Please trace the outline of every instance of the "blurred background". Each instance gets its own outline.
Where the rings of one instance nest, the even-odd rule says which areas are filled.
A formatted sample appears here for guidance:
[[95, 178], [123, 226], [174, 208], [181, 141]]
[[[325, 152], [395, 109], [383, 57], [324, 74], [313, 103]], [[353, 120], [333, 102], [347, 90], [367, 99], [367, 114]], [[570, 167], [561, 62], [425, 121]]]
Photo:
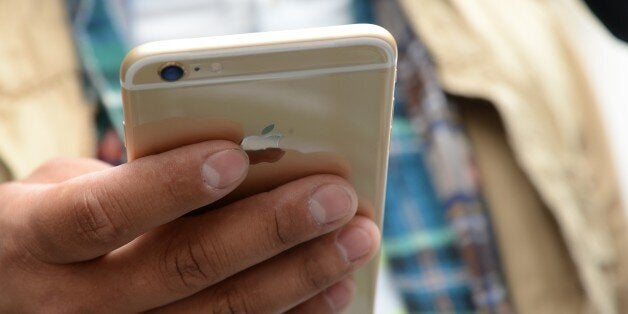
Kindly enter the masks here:
[[[22, 177], [43, 160], [58, 154], [94, 155], [115, 165], [124, 162], [119, 74], [120, 61], [133, 46], [155, 40], [220, 35], [358, 23], [375, 23], [388, 29], [397, 39], [399, 50], [398, 75], [386, 205], [381, 278], [377, 298], [377, 313], [624, 313], [628, 312], [628, 261], [626, 235], [628, 176], [628, 2], [608, 0], [473, 0], [87, 0], [45, 1], [26, 0], [17, 2], [0, 1], [0, 21], [28, 15], [29, 21], [19, 21], [21, 36], [1, 38], [0, 58], [15, 57], [16, 51], [29, 45], [35, 47], [22, 63], [18, 57], [0, 76], [0, 95], [12, 95], [11, 101], [25, 104], [8, 108], [0, 98], [1, 117], [18, 116], [36, 127], [26, 130], [0, 122], [0, 138], [9, 138], [0, 145], [4, 177]], [[24, 93], [34, 85], [46, 91], [36, 94]], [[75, 121], [92, 121], [95, 114], [95, 132], [90, 122], [78, 126]], [[11, 67], [20, 68], [19, 75], [9, 75]]]

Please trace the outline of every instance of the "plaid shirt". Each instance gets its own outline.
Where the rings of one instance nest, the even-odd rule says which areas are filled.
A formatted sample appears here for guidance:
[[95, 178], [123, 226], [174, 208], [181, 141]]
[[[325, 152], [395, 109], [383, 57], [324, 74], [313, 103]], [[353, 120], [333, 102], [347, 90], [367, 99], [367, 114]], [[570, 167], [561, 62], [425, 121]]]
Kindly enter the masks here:
[[395, 117], [391, 139], [387, 195], [383, 234], [385, 255], [393, 273], [393, 281], [402, 293], [407, 307], [412, 312], [469, 312], [475, 309], [472, 300], [467, 270], [456, 246], [456, 233], [447, 218], [444, 206], [438, 200], [427, 169], [425, 157], [425, 146], [421, 138], [416, 135], [409, 120], [405, 116], [400, 115]]
[[406, 303], [412, 312], [434, 311], [445, 312], [478, 311], [484, 313], [508, 313], [512, 312], [500, 270], [499, 260], [488, 214], [482, 199], [475, 166], [467, 137], [458, 121], [456, 110], [439, 85], [428, 52], [412, 31], [395, 1], [379, 0], [380, 19], [390, 30], [395, 30], [399, 48], [398, 107], [391, 154], [386, 213], [385, 244], [398, 284], [406, 297]]
[[491, 313], [507, 313], [512, 312], [501, 273], [496, 244], [486, 206], [483, 201], [469, 142], [458, 120], [455, 108], [447, 99], [437, 83], [424, 48], [416, 42], [408, 49], [408, 55], [421, 75], [428, 79], [422, 89], [429, 97], [425, 97], [420, 105], [420, 110], [410, 114], [411, 120], [416, 129], [420, 129], [426, 142], [426, 151], [427, 163], [440, 201], [456, 234], [456, 241], [467, 269], [475, 305], [479, 311]]

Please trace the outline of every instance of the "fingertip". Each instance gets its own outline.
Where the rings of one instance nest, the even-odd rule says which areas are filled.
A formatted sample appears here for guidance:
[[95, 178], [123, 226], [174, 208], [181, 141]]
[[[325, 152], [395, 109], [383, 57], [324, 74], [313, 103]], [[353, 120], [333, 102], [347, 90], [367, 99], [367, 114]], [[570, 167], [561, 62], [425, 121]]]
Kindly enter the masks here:
[[354, 190], [341, 184], [325, 184], [316, 189], [308, 202], [311, 215], [318, 224], [323, 225], [337, 222], [342, 220], [347, 221], [349, 217], [354, 215], [357, 209], [357, 196]]
[[353, 219], [352, 223], [362, 229], [367, 233], [369, 237], [372, 242], [373, 247], [373, 251], [378, 251], [381, 240], [381, 232], [379, 228], [375, 222], [370, 218], [362, 216], [357, 216]]
[[234, 148], [223, 150], [210, 155], [204, 162], [201, 168], [202, 176], [204, 183], [212, 189], [223, 189], [228, 188], [242, 181], [248, 172], [249, 160], [247, 155], [243, 150]]
[[356, 293], [357, 288], [355, 283], [352, 278], [346, 278], [335, 284], [325, 290], [324, 295], [329, 305], [334, 312], [337, 313], [344, 311], [350, 304], [354, 297]]
[[376, 224], [371, 220], [365, 217], [356, 216], [353, 220], [346, 225], [337, 235], [336, 240], [341, 252], [347, 261], [355, 264], [359, 264], [375, 256], [379, 248], [380, 240], [380, 233]]

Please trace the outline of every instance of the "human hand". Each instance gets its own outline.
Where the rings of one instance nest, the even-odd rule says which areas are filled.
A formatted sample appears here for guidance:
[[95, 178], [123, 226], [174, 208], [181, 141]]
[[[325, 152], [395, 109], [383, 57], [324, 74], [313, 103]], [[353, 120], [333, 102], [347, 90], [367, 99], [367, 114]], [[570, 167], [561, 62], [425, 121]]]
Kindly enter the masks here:
[[371, 220], [355, 215], [358, 206], [355, 191], [344, 179], [329, 175], [310, 176], [283, 185], [269, 192], [255, 195], [198, 216], [180, 216], [220, 199], [241, 183], [248, 170], [248, 159], [235, 143], [224, 141], [212, 141], [187, 146], [144, 158], [114, 168], [95, 160], [55, 160], [41, 167], [25, 180], [0, 185], [0, 312], [137, 312], [151, 310], [158, 312], [200, 311], [221, 313], [244, 312], [264, 313], [289, 311], [319, 313], [336, 312], [347, 306], [355, 290], [349, 274], [376, 254], [379, 243], [379, 231]]

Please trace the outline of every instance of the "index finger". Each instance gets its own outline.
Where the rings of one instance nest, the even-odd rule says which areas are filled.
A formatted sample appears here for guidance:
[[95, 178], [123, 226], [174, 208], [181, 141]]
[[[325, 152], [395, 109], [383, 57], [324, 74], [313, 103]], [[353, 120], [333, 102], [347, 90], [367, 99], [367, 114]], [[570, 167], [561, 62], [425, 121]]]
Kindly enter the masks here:
[[22, 237], [40, 259], [50, 262], [62, 263], [89, 260], [107, 253], [129, 242], [146, 231], [175, 219], [190, 211], [216, 201], [234, 189], [244, 178], [248, 170], [248, 157], [236, 144], [225, 141], [211, 141], [187, 146], [156, 155], [145, 157], [121, 166], [81, 176], [47, 188], [26, 197], [26, 209], [22, 218]]

